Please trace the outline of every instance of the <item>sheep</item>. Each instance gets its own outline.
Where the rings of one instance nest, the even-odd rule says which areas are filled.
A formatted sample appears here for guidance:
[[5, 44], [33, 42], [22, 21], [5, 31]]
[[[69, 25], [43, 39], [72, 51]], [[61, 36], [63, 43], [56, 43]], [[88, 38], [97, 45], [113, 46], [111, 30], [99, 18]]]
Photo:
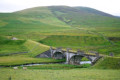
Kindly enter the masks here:
[[23, 67], [24, 70], [28, 69], [26, 68], [28, 67]]
[[13, 67], [14, 70], [18, 69], [18, 67]]

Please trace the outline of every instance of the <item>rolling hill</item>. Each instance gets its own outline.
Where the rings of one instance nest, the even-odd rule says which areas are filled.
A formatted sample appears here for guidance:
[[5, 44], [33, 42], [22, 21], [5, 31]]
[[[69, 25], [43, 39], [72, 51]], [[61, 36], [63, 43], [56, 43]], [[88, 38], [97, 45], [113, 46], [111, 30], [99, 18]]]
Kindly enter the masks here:
[[[11, 37], [16, 37], [19, 39], [28, 41], [31, 40], [39, 42], [46, 45], [51, 46], [57, 47], [61, 46], [65, 48], [69, 47], [75, 49], [79, 49], [87, 51], [92, 50], [94, 50], [99, 52], [102, 54], [107, 54], [107, 56], [110, 52], [114, 52], [116, 56], [119, 56], [120, 50], [120, 44], [119, 46], [120, 40], [119, 41], [120, 33], [120, 18], [106, 13], [102, 12], [98, 10], [86, 7], [78, 7], [60, 6], [48, 6], [44, 7], [36, 7], [22, 10], [11, 13], [0, 13], [0, 36]], [[28, 49], [24, 49], [20, 48], [23, 50], [27, 50]], [[0, 45], [4, 46], [5, 45], [1, 44]], [[9, 50], [5, 50], [8, 52], [9, 52]], [[38, 54], [40, 53], [36, 53], [36, 55]], [[20, 49], [19, 47], [18, 51]]]
[[[0, 80], [39, 80], [37, 79], [46, 80], [57, 80], [55, 79], [62, 80], [119, 80], [120, 78], [120, 23], [120, 18], [91, 8], [85, 7], [79, 7], [59, 6], [48, 6], [44, 7], [36, 7], [22, 10], [11, 13], [0, 13]], [[68, 48], [73, 49], [70, 51], [75, 51], [79, 50], [89, 54], [94, 54], [97, 52], [101, 54], [103, 56], [95, 65], [91, 66], [88, 64], [73, 65], [61, 63], [67, 61], [64, 59], [42, 58], [36, 58], [37, 55], [39, 55], [44, 52], [49, 50], [50, 46], [54, 47], [52, 48], [58, 47], [62, 47], [65, 51], [67, 47]], [[84, 61], [88, 61], [85, 57], [81, 60]], [[108, 55], [112, 52], [113, 56]], [[27, 64], [31, 64], [29, 66], [25, 65]], [[18, 39], [16, 40], [12, 39], [14, 38]], [[75, 59], [76, 57], [73, 58], [78, 61], [78, 59]], [[34, 65], [34, 63], [36, 64], [38, 65]]]
[[[87, 26], [96, 27], [120, 27], [120, 19], [116, 17], [106, 13], [90, 8], [84, 7], [77, 7], [59, 6], [49, 6], [47, 7], [38, 7], [27, 9], [24, 10], [11, 13], [1, 13], [0, 16], [0, 26], [2, 30], [2, 31], [8, 29], [12, 29], [13, 32], [14, 32], [13, 30], [18, 29], [22, 31], [20, 32], [25, 32], [25, 29], [32, 31], [36, 31], [38, 30], [44, 32], [45, 30], [45, 32], [57, 30], [70, 29], [71, 24], [73, 26], [85, 27], [83, 26], [89, 27]], [[24, 27], [24, 31], [23, 29]]]
[[[117, 18], [117, 17], [91, 8], [85, 7], [77, 7], [59, 6], [49, 6], [47, 7], [39, 7], [31, 8], [15, 12], [11, 13], [0, 13], [0, 34], [12, 35], [14, 34], [16, 35], [20, 33], [25, 34], [33, 32], [40, 32], [38, 33], [49, 32], [64, 31], [64, 32], [68, 30], [72, 30], [76, 27], [82, 28], [81, 27], [85, 28], [86, 27], [96, 28], [101, 28], [101, 29], [105, 27], [108, 29], [111, 29], [106, 27], [108, 27], [117, 28], [115, 27], [120, 27], [120, 18]], [[8, 33], [10, 34], [6, 33], [6, 32], [10, 32]], [[8, 30], [9, 28], [9, 31]]]

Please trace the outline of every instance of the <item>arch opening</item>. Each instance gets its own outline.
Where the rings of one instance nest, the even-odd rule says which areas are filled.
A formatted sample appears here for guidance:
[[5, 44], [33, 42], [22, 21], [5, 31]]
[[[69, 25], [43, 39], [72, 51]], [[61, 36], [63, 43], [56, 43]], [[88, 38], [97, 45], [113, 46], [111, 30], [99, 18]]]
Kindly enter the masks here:
[[[91, 59], [88, 57], [79, 55], [75, 55], [71, 57], [69, 61], [70, 64], [78, 65], [83, 64], [91, 64]], [[84, 60], [83, 61], [83, 59], [84, 59]]]
[[53, 58], [56, 59], [65, 59], [65, 55], [61, 52], [56, 52], [53, 54]]
[[76, 55], [75, 55], [71, 57], [69, 61], [70, 65], [71, 64], [79, 65], [81, 60], [84, 56]]

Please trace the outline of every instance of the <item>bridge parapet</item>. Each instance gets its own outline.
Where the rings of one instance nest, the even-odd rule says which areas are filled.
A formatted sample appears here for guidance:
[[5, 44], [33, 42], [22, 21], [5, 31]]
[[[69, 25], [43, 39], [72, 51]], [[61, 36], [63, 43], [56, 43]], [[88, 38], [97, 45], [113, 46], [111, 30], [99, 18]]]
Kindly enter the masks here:
[[84, 51], [80, 51], [78, 48], [77, 53], [79, 55], [84, 55], [85, 54]]

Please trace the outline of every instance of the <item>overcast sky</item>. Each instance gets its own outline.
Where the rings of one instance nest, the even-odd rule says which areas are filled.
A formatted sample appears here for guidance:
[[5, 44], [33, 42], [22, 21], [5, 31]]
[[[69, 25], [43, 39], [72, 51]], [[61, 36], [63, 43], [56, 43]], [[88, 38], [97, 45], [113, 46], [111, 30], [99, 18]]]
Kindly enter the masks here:
[[12, 12], [28, 8], [40, 6], [44, 6], [59, 5], [74, 6], [82, 6], [94, 8], [105, 12], [108, 13], [115, 15], [120, 16], [120, 0], [0, 0], [0, 12]]

